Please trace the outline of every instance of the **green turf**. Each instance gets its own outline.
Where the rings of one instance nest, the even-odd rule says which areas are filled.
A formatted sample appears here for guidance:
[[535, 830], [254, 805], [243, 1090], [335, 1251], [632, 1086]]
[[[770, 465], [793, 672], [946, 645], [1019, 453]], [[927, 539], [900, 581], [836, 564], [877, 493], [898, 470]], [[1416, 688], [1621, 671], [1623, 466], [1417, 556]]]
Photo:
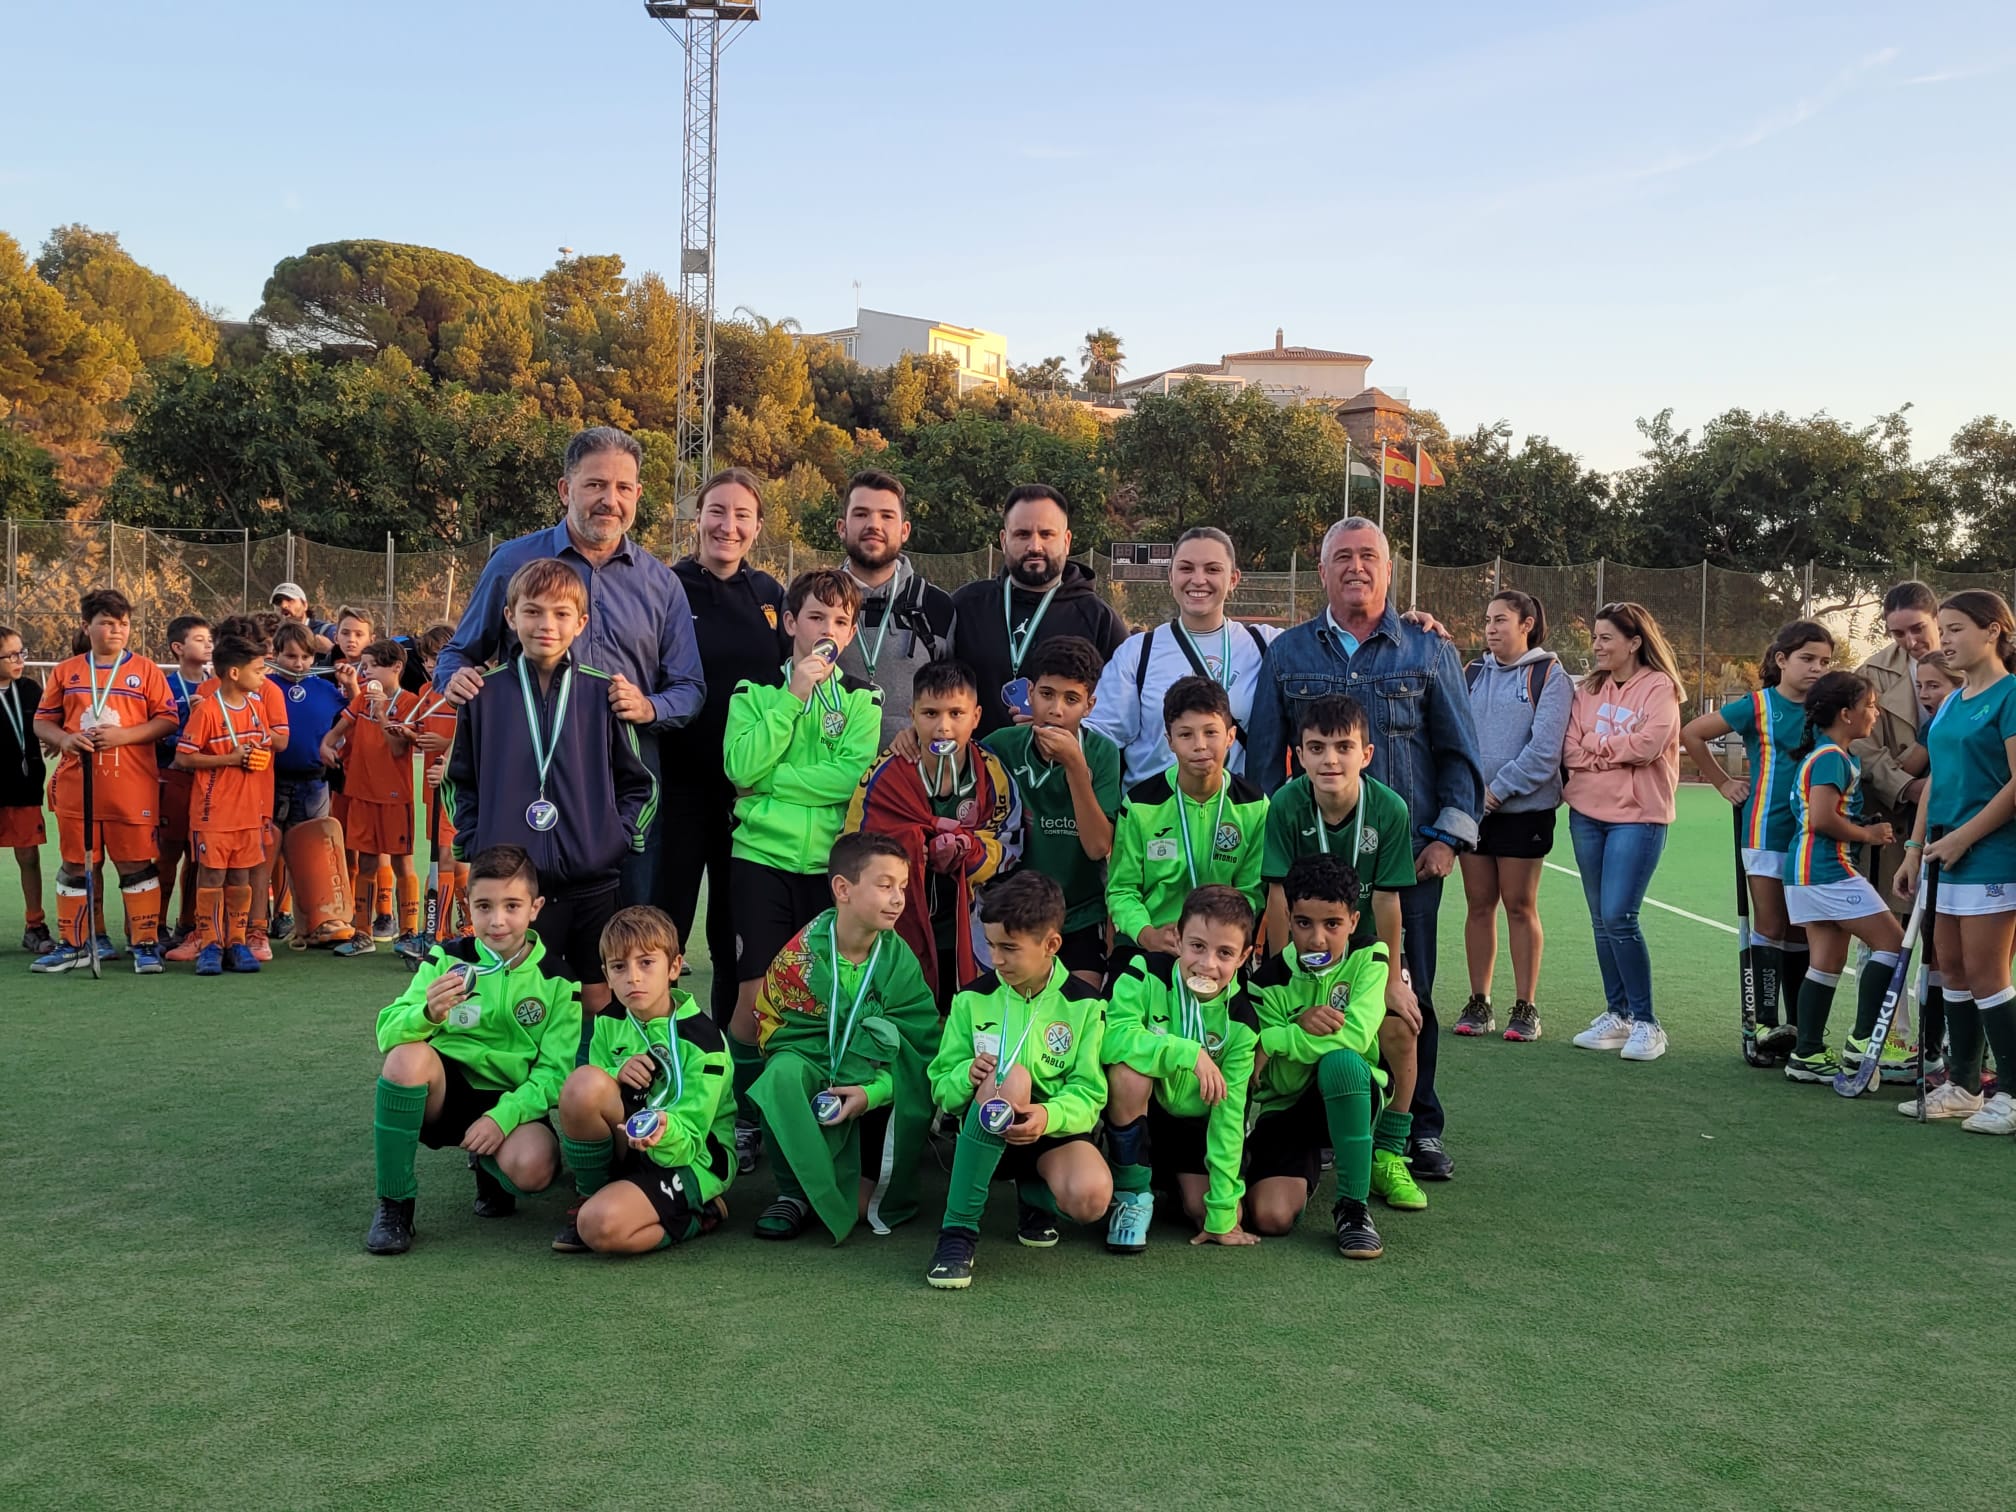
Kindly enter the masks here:
[[[997, 1187], [972, 1292], [940, 1295], [922, 1285], [933, 1233], [924, 1221], [886, 1240], [762, 1245], [748, 1231], [771, 1186], [764, 1171], [734, 1190], [731, 1228], [683, 1250], [622, 1262], [551, 1255], [557, 1192], [505, 1223], [477, 1223], [459, 1154], [422, 1152], [419, 1247], [403, 1259], [368, 1258], [373, 1013], [405, 979], [393, 958], [282, 957], [257, 979], [31, 977], [15, 951], [19, 905], [6, 878], [5, 1108], [0, 1505], [15, 1507], [854, 1507], [1281, 1505], [1471, 1507], [1989, 1505], [2005, 1442], [1992, 1353], [2016, 1282], [2010, 1143], [1898, 1119], [1885, 1095], [1854, 1104], [1741, 1067], [1735, 1049], [1731, 937], [1656, 909], [1646, 914], [1672, 1053], [1645, 1067], [1568, 1045], [1599, 1000], [1577, 883], [1547, 874], [1546, 1040], [1535, 1046], [1444, 1040], [1441, 1079], [1458, 1173], [1425, 1214], [1378, 1213], [1388, 1256], [1367, 1266], [1335, 1256], [1322, 1197], [1294, 1236], [1250, 1250], [1193, 1249], [1167, 1224], [1141, 1259], [1114, 1259], [1078, 1232], [1048, 1253], [1016, 1246], [1007, 1191]], [[1719, 919], [1728, 909], [1726, 809], [1691, 789], [1653, 895]], [[1454, 898], [1443, 944], [1445, 1019], [1463, 995]]]

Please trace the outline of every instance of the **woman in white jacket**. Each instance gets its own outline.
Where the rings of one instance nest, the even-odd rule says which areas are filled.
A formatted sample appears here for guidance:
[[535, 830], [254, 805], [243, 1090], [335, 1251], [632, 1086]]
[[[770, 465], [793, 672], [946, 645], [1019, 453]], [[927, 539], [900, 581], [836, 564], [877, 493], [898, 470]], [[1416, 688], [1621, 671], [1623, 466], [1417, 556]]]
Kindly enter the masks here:
[[[1234, 544], [1226, 532], [1209, 526], [1188, 529], [1176, 542], [1168, 583], [1178, 613], [1173, 620], [1128, 637], [1106, 664], [1086, 726], [1108, 737], [1123, 750], [1123, 787], [1128, 788], [1166, 771], [1173, 761], [1166, 739], [1162, 711], [1164, 694], [1179, 678], [1204, 674], [1226, 689], [1236, 724], [1242, 727], [1250, 712], [1266, 647], [1279, 630], [1237, 621], [1226, 613], [1226, 602], [1240, 580]], [[1228, 756], [1229, 771], [1243, 772], [1244, 749], [1236, 742]]]
[[1453, 1028], [1456, 1034], [1475, 1037], [1492, 1033], [1496, 1026], [1490, 996], [1497, 954], [1497, 910], [1505, 908], [1516, 997], [1503, 1038], [1517, 1042], [1537, 1040], [1542, 1034], [1536, 996], [1544, 940], [1536, 900], [1544, 858], [1551, 851], [1562, 792], [1562, 744], [1573, 699], [1573, 681], [1543, 644], [1547, 632], [1543, 606], [1536, 597], [1510, 588], [1492, 597], [1485, 622], [1486, 655], [1465, 668], [1486, 791], [1476, 850], [1460, 857], [1467, 905], [1465, 941], [1471, 996]]

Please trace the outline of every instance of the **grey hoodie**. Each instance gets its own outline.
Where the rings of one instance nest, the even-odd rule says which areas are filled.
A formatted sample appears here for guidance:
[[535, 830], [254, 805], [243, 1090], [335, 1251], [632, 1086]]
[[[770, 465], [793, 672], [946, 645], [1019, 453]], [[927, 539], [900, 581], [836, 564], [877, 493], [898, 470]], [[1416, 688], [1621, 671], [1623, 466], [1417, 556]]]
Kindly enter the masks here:
[[[906, 558], [899, 558], [894, 576], [874, 589], [862, 586], [863, 604], [856, 637], [841, 654], [840, 667], [863, 682], [875, 685], [882, 692], [882, 748], [911, 723], [912, 683], [918, 668], [944, 654], [953, 633], [954, 615], [950, 594], [923, 579]], [[865, 655], [871, 648], [880, 651], [871, 677]], [[897, 608], [885, 634], [881, 628], [893, 602]]]
[[[1574, 694], [1574, 681], [1551, 651], [1536, 646], [1508, 668], [1488, 652], [1466, 669], [1471, 707], [1478, 732], [1480, 765], [1488, 792], [1498, 798], [1500, 811], [1531, 812], [1556, 808], [1562, 800], [1562, 766], [1564, 739]], [[1529, 699], [1530, 667], [1542, 662], [1549, 663], [1536, 707]]]

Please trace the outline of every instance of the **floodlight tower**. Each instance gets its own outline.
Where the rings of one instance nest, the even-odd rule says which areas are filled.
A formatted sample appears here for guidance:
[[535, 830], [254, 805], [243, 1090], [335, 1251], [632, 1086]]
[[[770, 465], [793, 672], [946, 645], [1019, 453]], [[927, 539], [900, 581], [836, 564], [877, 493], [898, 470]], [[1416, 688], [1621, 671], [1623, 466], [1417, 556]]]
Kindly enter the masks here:
[[676, 482], [678, 511], [686, 513], [701, 482], [711, 474], [715, 355], [714, 338], [715, 184], [719, 65], [722, 53], [740, 31], [759, 18], [759, 0], [720, 0], [716, 3], [685, 3], [681, 0], [645, 0], [645, 11], [679, 41], [684, 54], [684, 112], [678, 339], [682, 360], [697, 353], [700, 370], [693, 384], [680, 383], [675, 426], [677, 450]]

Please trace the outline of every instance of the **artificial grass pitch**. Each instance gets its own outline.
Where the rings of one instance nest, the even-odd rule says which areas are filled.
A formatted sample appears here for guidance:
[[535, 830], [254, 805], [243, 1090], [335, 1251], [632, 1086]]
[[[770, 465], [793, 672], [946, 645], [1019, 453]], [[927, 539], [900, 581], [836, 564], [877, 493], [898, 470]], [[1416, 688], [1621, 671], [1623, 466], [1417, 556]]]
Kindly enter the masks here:
[[[1442, 1040], [1440, 1077], [1457, 1174], [1419, 1215], [1374, 1208], [1387, 1257], [1354, 1265], [1333, 1252], [1327, 1181], [1295, 1235], [1250, 1249], [1191, 1248], [1182, 1220], [1159, 1222], [1146, 1256], [1115, 1258], [1084, 1230], [1044, 1253], [1014, 1243], [1012, 1190], [995, 1186], [972, 1291], [940, 1294], [924, 1285], [944, 1176], [926, 1175], [927, 1216], [889, 1238], [761, 1244], [749, 1229], [773, 1189], [766, 1166], [730, 1190], [730, 1227], [684, 1248], [625, 1262], [549, 1252], [567, 1197], [557, 1187], [501, 1223], [474, 1220], [460, 1152], [421, 1152], [417, 1248], [392, 1260], [361, 1252], [371, 1207], [372, 1018], [406, 978], [389, 951], [349, 962], [285, 951], [257, 978], [89, 976], [31, 977], [18, 950], [19, 902], [9, 867], [0, 914], [7, 1217], [0, 1233], [0, 1506], [21, 1507], [1015, 1506], [1813, 1507], [1998, 1504], [2004, 1439], [1993, 1354], [2016, 1291], [2015, 1147], [1895, 1115], [1893, 1089], [1851, 1103], [1740, 1064], [1731, 935], [1655, 908], [1645, 914], [1672, 1052], [1644, 1067], [1567, 1044], [1598, 1007], [1588, 926], [1575, 880], [1548, 872], [1542, 1043]], [[1715, 794], [1690, 788], [1652, 895], [1714, 919], [1730, 917], [1728, 818]], [[1464, 998], [1458, 889], [1450, 884], [1437, 1001], [1446, 1026]], [[1500, 950], [1500, 1018], [1512, 996]]]

